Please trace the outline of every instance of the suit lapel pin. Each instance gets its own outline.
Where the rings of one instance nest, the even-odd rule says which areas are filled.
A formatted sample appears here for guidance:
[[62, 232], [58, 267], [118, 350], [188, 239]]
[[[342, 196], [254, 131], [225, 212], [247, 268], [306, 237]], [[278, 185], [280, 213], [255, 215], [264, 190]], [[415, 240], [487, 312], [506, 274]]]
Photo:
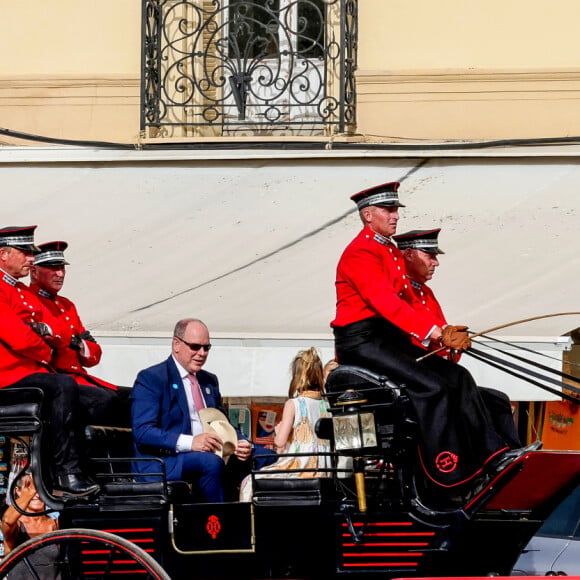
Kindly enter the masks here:
[[173, 389], [177, 390], [179, 388], [177, 384], [173, 383], [172, 386]]
[[207, 395], [211, 394], [211, 391], [209, 387], [206, 387], [205, 391]]

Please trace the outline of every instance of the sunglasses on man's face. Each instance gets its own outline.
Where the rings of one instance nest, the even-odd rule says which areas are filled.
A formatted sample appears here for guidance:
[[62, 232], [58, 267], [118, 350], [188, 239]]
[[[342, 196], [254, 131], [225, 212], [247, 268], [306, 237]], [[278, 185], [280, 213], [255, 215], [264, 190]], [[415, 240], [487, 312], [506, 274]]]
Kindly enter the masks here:
[[191, 350], [195, 352], [200, 350], [201, 349], [205, 350], [204, 351], [204, 352], [208, 352], [211, 348], [211, 343], [206, 344], [192, 343], [188, 342], [181, 338], [177, 336], [173, 337], [177, 339], [181, 342], [188, 346]]

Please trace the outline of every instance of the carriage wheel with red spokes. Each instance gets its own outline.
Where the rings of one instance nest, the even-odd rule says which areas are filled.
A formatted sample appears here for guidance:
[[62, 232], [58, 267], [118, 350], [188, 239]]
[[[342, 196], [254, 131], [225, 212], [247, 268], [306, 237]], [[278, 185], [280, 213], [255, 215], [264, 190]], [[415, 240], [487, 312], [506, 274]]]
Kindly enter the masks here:
[[128, 540], [113, 534], [96, 530], [75, 528], [58, 530], [32, 538], [16, 548], [0, 561], [0, 580], [9, 579], [11, 572], [18, 570], [20, 578], [41, 579], [82, 580], [116, 578], [138, 575], [139, 579], [162, 580], [172, 580], [169, 576], [152, 556]]

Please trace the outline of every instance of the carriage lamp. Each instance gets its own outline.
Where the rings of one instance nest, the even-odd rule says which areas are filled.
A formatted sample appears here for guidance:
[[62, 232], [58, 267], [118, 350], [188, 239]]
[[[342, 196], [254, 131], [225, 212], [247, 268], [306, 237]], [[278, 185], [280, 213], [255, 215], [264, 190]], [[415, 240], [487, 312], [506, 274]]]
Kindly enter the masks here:
[[374, 415], [372, 412], [360, 412], [359, 406], [367, 402], [367, 401], [361, 394], [354, 390], [350, 389], [341, 394], [336, 401], [335, 405], [343, 408], [343, 413], [333, 414], [332, 420], [336, 451], [353, 451], [376, 447], [377, 445], [377, 439]]
[[347, 451], [349, 455], [353, 455], [353, 466], [357, 495], [358, 507], [360, 512], [367, 512], [367, 507], [364, 474], [365, 461], [362, 455], [363, 449], [377, 447], [377, 437], [374, 416], [373, 412], [361, 412], [359, 407], [368, 401], [357, 391], [350, 389], [339, 396], [335, 405], [343, 408], [343, 413], [334, 413], [332, 419], [336, 451]]

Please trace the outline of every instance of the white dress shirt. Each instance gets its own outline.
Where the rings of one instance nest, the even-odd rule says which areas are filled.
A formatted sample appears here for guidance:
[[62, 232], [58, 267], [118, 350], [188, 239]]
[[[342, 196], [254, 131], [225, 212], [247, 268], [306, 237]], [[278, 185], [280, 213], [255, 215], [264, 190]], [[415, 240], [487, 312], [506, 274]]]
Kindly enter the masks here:
[[[188, 377], [189, 372], [180, 365], [173, 355], [171, 356], [176, 365], [182, 381], [187, 400], [191, 424], [192, 435], [184, 434], [180, 434], [177, 441], [176, 448], [176, 452], [191, 452], [194, 437], [202, 433], [203, 429], [199, 416], [194, 404], [190, 381]], [[205, 401], [205, 397], [203, 397], [203, 391], [201, 394]]]

